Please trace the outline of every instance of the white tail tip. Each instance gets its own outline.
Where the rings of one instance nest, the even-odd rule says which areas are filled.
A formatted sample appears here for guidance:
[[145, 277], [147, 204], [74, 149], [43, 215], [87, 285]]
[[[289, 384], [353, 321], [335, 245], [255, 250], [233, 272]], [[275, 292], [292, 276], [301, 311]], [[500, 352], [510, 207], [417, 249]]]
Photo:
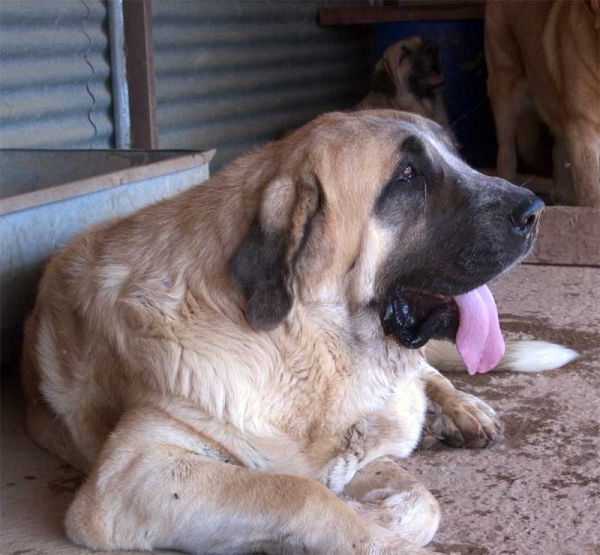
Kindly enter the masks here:
[[[567, 364], [579, 356], [577, 352], [557, 344], [541, 341], [507, 341], [505, 354], [500, 363], [493, 371], [507, 371], [527, 373], [542, 372], [559, 368]], [[426, 357], [429, 364], [442, 371], [467, 371], [455, 347], [452, 343], [440, 341], [430, 341], [426, 349]]]

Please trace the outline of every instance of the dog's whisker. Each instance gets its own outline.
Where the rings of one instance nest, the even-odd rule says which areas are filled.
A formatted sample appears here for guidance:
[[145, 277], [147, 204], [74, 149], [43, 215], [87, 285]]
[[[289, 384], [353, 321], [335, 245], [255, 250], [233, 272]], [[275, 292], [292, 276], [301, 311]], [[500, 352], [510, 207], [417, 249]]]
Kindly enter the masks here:
[[455, 128], [453, 127], [459, 122], [484, 105], [484, 102], [482, 101], [474, 107], [469, 110], [461, 115], [451, 123], [451, 128]]
[[520, 184], [521, 187], [525, 187], [528, 183], [532, 181], [534, 177], [534, 175], [531, 175], [524, 183]]

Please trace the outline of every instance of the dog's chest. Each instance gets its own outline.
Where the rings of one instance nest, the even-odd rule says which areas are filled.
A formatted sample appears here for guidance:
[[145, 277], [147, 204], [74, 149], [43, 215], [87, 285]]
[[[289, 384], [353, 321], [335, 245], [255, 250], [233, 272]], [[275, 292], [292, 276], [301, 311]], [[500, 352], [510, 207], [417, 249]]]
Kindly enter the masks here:
[[[331, 465], [351, 451], [358, 465], [361, 457], [362, 425], [368, 415], [382, 409], [391, 398], [398, 382], [407, 371], [406, 359], [399, 350], [375, 341], [369, 332], [365, 340], [344, 334], [342, 326], [331, 327], [312, 333], [304, 327], [297, 333], [292, 330], [280, 330], [273, 334], [243, 334], [226, 350], [208, 350], [204, 342], [192, 345], [179, 358], [182, 362], [182, 374], [191, 373], [190, 377], [177, 382], [193, 384], [193, 388], [183, 396], [194, 401], [219, 421], [226, 421], [245, 435], [251, 448], [240, 455], [250, 467], [304, 475], [323, 480]], [[345, 464], [337, 470], [340, 475], [353, 470]], [[225, 361], [228, 372], [222, 371]]]
[[405, 456], [413, 449], [419, 436], [424, 408], [421, 391], [414, 390], [415, 377], [408, 367], [403, 367], [399, 375], [389, 375], [390, 368], [357, 368], [355, 373], [328, 383], [320, 376], [308, 375], [298, 382], [292, 375], [282, 375], [277, 394], [273, 390], [270, 404], [265, 398], [269, 410], [274, 417], [270, 422], [279, 432], [273, 436], [260, 438], [258, 449], [269, 462], [268, 470], [301, 474], [323, 482], [331, 489], [339, 493], [357, 471], [371, 458], [391, 454]]
[[337, 338], [324, 336], [313, 342], [310, 348], [299, 350], [295, 347], [283, 351], [282, 364], [276, 371], [276, 376], [263, 398], [264, 406], [268, 408], [274, 424], [283, 431], [297, 437], [304, 437], [308, 442], [325, 434], [344, 430], [365, 415], [383, 406], [389, 397], [397, 379], [396, 367], [381, 350], [369, 349], [358, 350], [345, 347]]

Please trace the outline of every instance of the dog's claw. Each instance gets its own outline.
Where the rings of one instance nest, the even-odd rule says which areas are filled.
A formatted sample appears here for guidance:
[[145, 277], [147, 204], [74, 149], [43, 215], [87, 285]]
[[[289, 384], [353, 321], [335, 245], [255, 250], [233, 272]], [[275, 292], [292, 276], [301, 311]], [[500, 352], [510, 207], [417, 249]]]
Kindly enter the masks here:
[[441, 409], [441, 414], [435, 410], [428, 410], [424, 434], [421, 443], [421, 449], [431, 448], [437, 441], [453, 447], [462, 447], [476, 449], [488, 447], [503, 438], [504, 427], [498, 416], [492, 408], [477, 397], [457, 390], [456, 394], [449, 398]]

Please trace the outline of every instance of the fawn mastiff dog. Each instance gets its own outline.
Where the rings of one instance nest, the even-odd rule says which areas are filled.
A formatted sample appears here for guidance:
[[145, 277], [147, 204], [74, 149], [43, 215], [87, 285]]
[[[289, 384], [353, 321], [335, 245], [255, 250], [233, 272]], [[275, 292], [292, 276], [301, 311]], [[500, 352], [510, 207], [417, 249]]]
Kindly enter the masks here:
[[453, 442], [480, 448], [498, 439], [503, 429], [494, 411], [479, 399], [461, 392], [426, 362], [422, 348], [429, 339], [455, 339], [463, 362], [471, 372], [490, 370], [503, 356], [495, 303], [484, 284], [527, 255], [536, 235], [542, 203], [531, 192], [477, 172], [463, 163], [440, 126], [420, 116], [391, 111], [326, 114], [277, 142], [270, 143], [241, 158], [207, 182], [121, 220], [98, 226], [78, 236], [49, 263], [40, 285], [36, 306], [26, 326], [23, 366], [28, 431], [39, 444], [89, 474], [66, 515], [66, 533], [75, 543], [98, 550], [169, 548], [206, 554], [261, 551], [297, 553], [418, 554], [434, 535], [440, 518], [437, 501], [389, 457], [405, 457], [416, 448], [424, 425], [427, 398], [439, 404], [446, 419], [445, 435]]
[[429, 42], [418, 36], [414, 36], [397, 42], [388, 47], [376, 65], [369, 93], [352, 109], [356, 110], [375, 109], [393, 109], [415, 113], [432, 119], [450, 131], [450, 126], [443, 98], [444, 77], [442, 73], [439, 47], [434, 43]]
[[563, 0], [507, 1], [491, 0], [486, 3], [485, 26], [485, 49], [489, 75], [488, 90], [494, 115], [498, 145], [497, 169], [500, 175], [510, 180], [515, 178], [517, 167], [517, 140], [519, 121], [532, 106], [555, 138], [554, 157], [554, 176], [556, 195], [560, 202], [596, 207], [600, 207], [600, 0]]

